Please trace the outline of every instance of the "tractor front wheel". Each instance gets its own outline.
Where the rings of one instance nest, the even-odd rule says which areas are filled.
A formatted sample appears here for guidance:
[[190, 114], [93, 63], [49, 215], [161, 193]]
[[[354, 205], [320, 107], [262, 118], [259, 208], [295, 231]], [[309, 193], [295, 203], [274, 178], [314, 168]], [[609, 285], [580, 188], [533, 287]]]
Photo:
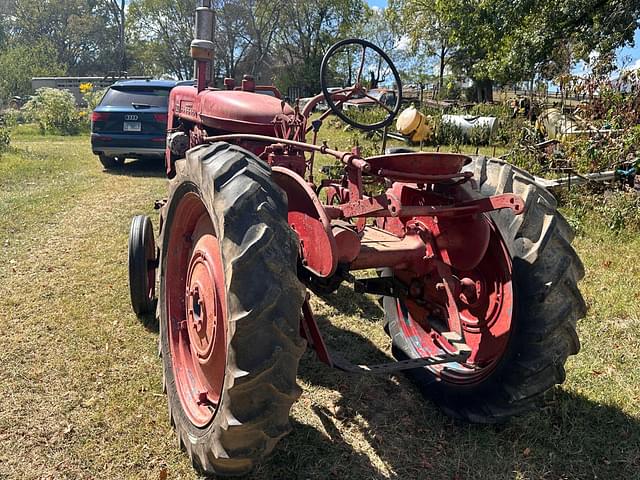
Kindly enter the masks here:
[[[470, 281], [478, 295], [472, 299], [464, 298], [458, 306], [466, 343], [471, 347], [472, 353], [469, 364], [454, 363], [412, 370], [407, 373], [418, 385], [426, 396], [431, 397], [450, 416], [468, 421], [482, 423], [499, 423], [510, 417], [536, 408], [546, 391], [565, 380], [564, 365], [568, 356], [579, 352], [579, 342], [576, 332], [576, 321], [586, 314], [586, 307], [576, 283], [584, 276], [583, 266], [570, 243], [573, 237], [570, 227], [557, 210], [554, 197], [525, 172], [499, 160], [477, 157], [465, 168], [473, 171], [477, 184], [475, 195], [487, 196], [512, 192], [522, 197], [526, 205], [524, 213], [516, 216], [509, 209], [490, 213], [491, 233], [489, 245], [484, 258], [472, 272], [457, 272], [459, 277]], [[400, 359], [413, 358], [441, 353], [437, 344], [437, 324], [425, 325], [423, 321], [414, 318], [402, 299], [384, 297], [384, 304], [389, 333], [392, 338], [394, 354]]]
[[285, 194], [271, 181], [269, 166], [244, 149], [223, 143], [197, 147], [189, 151], [186, 159], [176, 161], [176, 175], [170, 182], [170, 197], [163, 213], [165, 218], [162, 237], [160, 288], [160, 344], [170, 419], [175, 428], [180, 446], [186, 450], [195, 468], [204, 474], [239, 475], [247, 473], [290, 430], [289, 410], [301, 392], [296, 383], [297, 366], [306, 345], [299, 335], [299, 322], [304, 290], [296, 275], [298, 245], [295, 235], [287, 223], [287, 202]]
[[144, 215], [138, 215], [133, 218], [130, 229], [128, 248], [128, 264], [131, 305], [136, 315], [140, 318], [153, 312], [156, 304], [155, 289], [157, 253], [154, 239], [153, 228], [150, 218]]

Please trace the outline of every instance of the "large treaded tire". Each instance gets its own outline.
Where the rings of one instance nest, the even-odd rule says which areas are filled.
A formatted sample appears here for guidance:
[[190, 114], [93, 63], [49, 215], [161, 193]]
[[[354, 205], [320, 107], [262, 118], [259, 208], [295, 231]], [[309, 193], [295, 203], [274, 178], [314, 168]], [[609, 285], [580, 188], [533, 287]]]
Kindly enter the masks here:
[[132, 307], [137, 316], [141, 318], [153, 312], [156, 306], [155, 289], [155, 267], [150, 265], [156, 258], [156, 250], [152, 223], [149, 217], [144, 215], [137, 215], [132, 220], [129, 237], [128, 250], [128, 263], [130, 296]]
[[298, 333], [304, 290], [296, 275], [298, 245], [296, 236], [287, 223], [287, 197], [271, 179], [269, 166], [244, 149], [224, 143], [198, 146], [187, 152], [187, 158], [176, 161], [176, 175], [170, 182], [170, 195], [165, 211], [161, 259], [164, 273], [168, 254], [166, 249], [172, 222], [172, 210], [185, 188], [197, 192], [209, 213], [218, 237], [224, 269], [227, 297], [227, 357], [221, 401], [211, 422], [203, 428], [196, 427], [184, 412], [176, 388], [167, 328], [165, 286], [166, 280], [161, 272], [160, 318], [160, 344], [170, 419], [175, 428], [180, 447], [186, 450], [196, 470], [202, 473], [229, 476], [245, 474], [270, 452], [281, 438], [290, 431], [289, 414], [292, 405], [302, 392], [295, 381], [299, 360], [305, 349], [305, 343]]
[[[526, 205], [525, 213], [517, 216], [507, 209], [491, 213], [491, 217], [497, 226], [513, 260], [513, 281], [516, 298], [516, 313], [506, 351], [494, 370], [480, 382], [470, 385], [461, 385], [439, 380], [427, 368], [413, 370], [407, 373], [419, 386], [425, 395], [431, 397], [450, 416], [467, 421], [481, 423], [500, 423], [511, 417], [537, 408], [546, 391], [565, 380], [564, 365], [569, 355], [576, 354], [580, 346], [576, 331], [576, 322], [586, 314], [586, 305], [576, 285], [584, 275], [583, 265], [571, 245], [573, 233], [566, 221], [557, 210], [557, 200], [526, 172], [497, 159], [475, 156], [473, 162], [464, 168], [473, 172], [477, 187], [474, 196], [486, 196], [505, 193], [515, 193], [522, 197]], [[399, 358], [416, 357], [416, 353], [404, 338], [397, 323], [398, 315], [394, 316], [395, 300], [385, 296], [384, 302], [390, 335], [393, 339], [394, 354]]]

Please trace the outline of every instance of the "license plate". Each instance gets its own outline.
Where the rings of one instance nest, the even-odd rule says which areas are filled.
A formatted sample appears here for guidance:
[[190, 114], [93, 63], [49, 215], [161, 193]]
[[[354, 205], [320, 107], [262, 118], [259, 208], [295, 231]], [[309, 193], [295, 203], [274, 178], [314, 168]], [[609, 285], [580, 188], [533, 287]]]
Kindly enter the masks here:
[[124, 132], [140, 132], [141, 130], [141, 122], [124, 122], [123, 129]]

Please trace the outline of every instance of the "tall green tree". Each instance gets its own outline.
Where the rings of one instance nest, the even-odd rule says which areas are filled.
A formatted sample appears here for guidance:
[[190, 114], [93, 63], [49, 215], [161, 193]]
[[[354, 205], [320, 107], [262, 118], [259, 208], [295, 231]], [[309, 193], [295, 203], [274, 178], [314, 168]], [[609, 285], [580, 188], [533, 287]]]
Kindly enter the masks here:
[[306, 87], [310, 93], [316, 93], [320, 90], [319, 79], [319, 70], [323, 55], [327, 48], [333, 43], [344, 36], [350, 30], [350, 26], [360, 18], [364, 9], [364, 3], [360, 0], [291, 0], [283, 10], [281, 18], [281, 27], [278, 32], [276, 42], [277, 62], [283, 66], [279, 70], [277, 81], [281, 87], [296, 86]]
[[190, 57], [190, 44], [193, 38], [193, 33], [195, 18], [195, 3], [191, 0], [131, 0], [128, 11], [129, 18], [128, 26], [134, 69], [141, 73], [155, 75], [168, 74], [182, 80], [193, 78], [193, 61]]
[[31, 78], [35, 76], [49, 76], [64, 75], [65, 67], [56, 61], [55, 49], [50, 43], [40, 42], [32, 45], [12, 45], [0, 53], [0, 97], [5, 100], [16, 95], [22, 96], [32, 93]]
[[608, 52], [632, 41], [634, 33], [640, 24], [640, 0], [528, 0], [394, 0], [391, 4], [399, 14], [399, 22], [406, 30], [415, 46], [423, 46], [439, 59], [441, 73], [446, 65], [474, 80], [479, 87], [479, 99], [490, 99], [491, 82], [514, 83], [526, 80], [532, 82], [536, 77], [549, 78], [563, 71], [568, 71], [577, 60], [587, 58], [592, 51]]
[[391, 0], [389, 4], [390, 17], [397, 28], [404, 32], [408, 39], [411, 53], [424, 55], [436, 58], [438, 85], [442, 89], [446, 69], [450, 64], [460, 44], [459, 38], [465, 18], [460, 14], [463, 8], [459, 0], [444, 1], [440, 0]]
[[57, 63], [65, 66], [67, 73], [73, 75], [102, 74], [118, 68], [118, 57], [115, 53], [118, 43], [118, 31], [106, 2], [112, 0], [15, 0], [15, 10], [12, 20], [12, 33], [13, 41], [23, 46], [45, 41], [53, 47], [55, 52], [54, 57]]

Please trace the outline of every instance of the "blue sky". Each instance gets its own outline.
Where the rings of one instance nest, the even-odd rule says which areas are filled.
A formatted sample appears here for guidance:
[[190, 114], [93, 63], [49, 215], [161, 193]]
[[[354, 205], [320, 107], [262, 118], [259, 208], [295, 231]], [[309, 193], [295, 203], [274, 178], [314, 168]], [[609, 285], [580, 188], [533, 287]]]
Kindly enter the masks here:
[[[630, 57], [630, 64], [640, 69], [640, 30], [635, 31], [635, 45], [632, 47], [627, 47], [622, 49], [618, 53], [618, 57], [620, 62], [624, 57]], [[369, 5], [384, 8], [387, 4], [387, 0], [367, 0]]]

